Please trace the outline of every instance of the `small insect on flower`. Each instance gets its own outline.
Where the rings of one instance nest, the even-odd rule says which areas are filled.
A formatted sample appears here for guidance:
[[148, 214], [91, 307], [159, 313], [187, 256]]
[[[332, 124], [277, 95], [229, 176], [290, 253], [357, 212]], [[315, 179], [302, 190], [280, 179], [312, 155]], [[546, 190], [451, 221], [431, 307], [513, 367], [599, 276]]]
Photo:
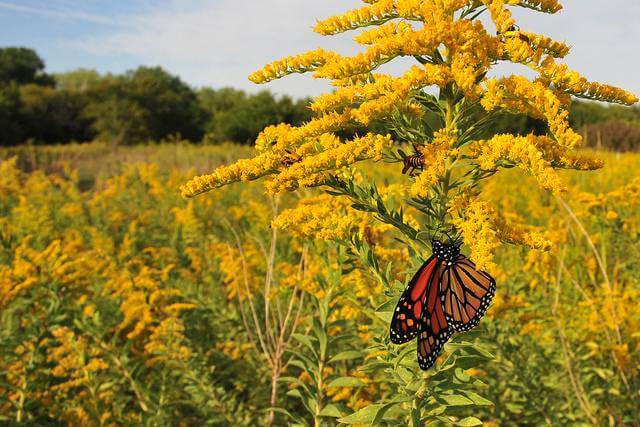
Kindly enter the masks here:
[[415, 154], [404, 158], [404, 166], [402, 172], [403, 175], [408, 173], [410, 176], [414, 176], [416, 169], [424, 170], [425, 162], [424, 156], [421, 154], [416, 145], [414, 145]]
[[437, 240], [432, 241], [433, 254], [422, 266], [414, 276], [402, 295], [395, 309], [390, 327], [391, 341], [395, 344], [403, 344], [418, 336], [418, 361], [421, 369], [426, 370], [432, 367], [452, 333], [468, 331], [477, 325], [489, 306], [496, 290], [495, 280], [487, 273], [477, 270], [475, 264], [460, 253], [460, 245], [453, 243], [445, 244]]
[[528, 36], [521, 32], [520, 27], [514, 24], [509, 27], [506, 32], [500, 33], [498, 30], [497, 35], [501, 35], [505, 37], [518, 37], [523, 41], [530, 44], [530, 40]]
[[289, 167], [296, 163], [298, 163], [302, 161], [302, 157], [298, 155], [294, 152], [288, 149], [285, 149], [286, 155], [282, 158], [281, 162], [284, 167]]

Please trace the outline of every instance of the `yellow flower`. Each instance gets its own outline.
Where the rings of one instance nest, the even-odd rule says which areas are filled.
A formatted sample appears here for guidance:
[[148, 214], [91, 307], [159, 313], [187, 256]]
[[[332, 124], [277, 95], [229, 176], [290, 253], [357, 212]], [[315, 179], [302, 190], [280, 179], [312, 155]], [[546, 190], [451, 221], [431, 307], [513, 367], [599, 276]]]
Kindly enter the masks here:
[[424, 158], [425, 168], [423, 172], [417, 176], [414, 183], [411, 187], [410, 193], [414, 197], [424, 197], [428, 195], [431, 187], [437, 184], [446, 171], [446, 163], [448, 158], [456, 153], [451, 150], [456, 142], [456, 137], [444, 131], [439, 131], [434, 136], [433, 142], [425, 146], [421, 147], [421, 152]]
[[611, 210], [610, 210], [606, 212], [605, 218], [610, 221], [614, 221], [618, 219], [619, 217], [619, 216], [615, 211]]
[[535, 250], [547, 250], [551, 248], [551, 243], [546, 236], [540, 233], [532, 227], [507, 222], [504, 217], [500, 215], [486, 202], [475, 198], [470, 199], [463, 196], [453, 202], [452, 213], [454, 217], [453, 224], [463, 237], [465, 242], [471, 250], [471, 258], [480, 270], [486, 270], [490, 272], [499, 272], [497, 266], [493, 263], [494, 253], [501, 241], [509, 243], [523, 245]]
[[283, 211], [273, 223], [274, 227], [288, 230], [296, 236], [312, 240], [338, 240], [347, 239], [354, 229], [361, 229], [368, 223], [367, 216], [363, 213], [350, 209], [348, 200], [335, 198], [327, 195], [304, 199], [297, 207]]
[[181, 187], [182, 197], [192, 197], [222, 186], [239, 181], [246, 181], [253, 180], [268, 174], [280, 164], [281, 158], [270, 152], [268, 152], [253, 159], [247, 159], [241, 160], [232, 165], [220, 167], [213, 173], [196, 177]]
[[343, 168], [364, 160], [380, 160], [382, 151], [392, 145], [391, 137], [371, 134], [365, 136], [325, 150], [315, 155], [308, 155], [298, 162], [283, 170], [264, 185], [268, 192], [273, 194], [284, 191], [289, 191], [301, 187], [310, 187], [322, 184], [325, 178], [324, 172]]

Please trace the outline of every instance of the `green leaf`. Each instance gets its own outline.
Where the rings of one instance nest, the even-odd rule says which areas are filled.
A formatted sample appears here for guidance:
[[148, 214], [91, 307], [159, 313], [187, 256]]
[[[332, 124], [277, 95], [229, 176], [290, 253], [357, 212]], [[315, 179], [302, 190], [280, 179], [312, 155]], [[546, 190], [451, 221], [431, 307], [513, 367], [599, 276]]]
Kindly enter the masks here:
[[400, 403], [395, 402], [391, 402], [381, 406], [377, 411], [374, 418], [371, 422], [371, 425], [379, 425], [383, 419], [386, 412], [393, 408], [395, 406], [399, 405]]
[[352, 414], [337, 420], [341, 423], [346, 424], [371, 424], [375, 417], [378, 411], [383, 405], [378, 404], [374, 404], [366, 407]]
[[[376, 312], [393, 312], [394, 309], [397, 304], [397, 302], [394, 297], [394, 299], [389, 300], [378, 307], [377, 306]], [[397, 287], [399, 289], [403, 289], [404, 285], [401, 284], [399, 285], [396, 284], [400, 282], [396, 282], [393, 287]]]
[[412, 408], [411, 413], [411, 420], [414, 426], [418, 426], [421, 425], [421, 421], [420, 410], [419, 410], [416, 408]]
[[366, 385], [363, 381], [357, 378], [353, 377], [340, 377], [335, 379], [326, 386], [330, 388], [333, 387], [360, 387]]
[[289, 396], [298, 398], [302, 399], [303, 397], [301, 393], [298, 389], [292, 389], [286, 392], [288, 393], [285, 393]]
[[294, 338], [298, 341], [303, 344], [307, 347], [315, 354], [315, 351], [314, 344], [309, 336], [304, 335], [296, 333], [295, 335], [294, 333]]
[[324, 359], [326, 353], [327, 343], [327, 337], [326, 333], [321, 324], [321, 323], [314, 319], [312, 326], [315, 334], [319, 342], [320, 346], [320, 351], [319, 355], [321, 359]]
[[279, 382], [296, 384], [299, 383], [300, 383], [300, 379], [296, 377], [288, 376], [284, 376], [279, 378], [278, 379]]
[[469, 381], [471, 380], [471, 376], [461, 369], [457, 368], [459, 369], [455, 369], [455, 378], [464, 383], [470, 382]]
[[469, 398], [477, 405], [488, 406], [492, 406], [493, 404], [494, 403], [476, 393], [472, 391], [466, 391], [466, 390], [462, 392]]
[[267, 412], [272, 411], [274, 412], [283, 414], [291, 418], [296, 418], [290, 412], [282, 408], [276, 407], [270, 407], [263, 410], [263, 412]]
[[379, 425], [382, 421], [386, 413], [394, 407], [406, 402], [412, 401], [415, 398], [412, 396], [405, 396], [403, 397], [397, 398], [392, 401], [385, 404], [380, 407], [371, 423], [373, 425]]
[[441, 396], [448, 406], [462, 406], [473, 405], [474, 402], [470, 399], [462, 395], [443, 395], [445, 396]]
[[290, 364], [299, 368], [303, 370], [303, 371], [307, 371], [308, 370], [308, 366], [303, 363], [302, 361], [298, 360], [292, 360], [290, 363]]
[[393, 311], [389, 312], [375, 312], [376, 316], [386, 323], [390, 323], [393, 317]]
[[348, 360], [352, 360], [360, 358], [364, 356], [363, 352], [355, 350], [350, 350], [352, 351], [344, 351], [336, 355], [329, 360], [329, 363], [333, 363], [335, 362]]
[[469, 427], [478, 426], [483, 424], [482, 421], [475, 417], [468, 417], [456, 422], [455, 421], [455, 425], [465, 427]]
[[342, 417], [342, 413], [335, 405], [331, 404], [330, 404], [326, 406], [325, 406], [320, 413], [320, 416], [337, 418]]

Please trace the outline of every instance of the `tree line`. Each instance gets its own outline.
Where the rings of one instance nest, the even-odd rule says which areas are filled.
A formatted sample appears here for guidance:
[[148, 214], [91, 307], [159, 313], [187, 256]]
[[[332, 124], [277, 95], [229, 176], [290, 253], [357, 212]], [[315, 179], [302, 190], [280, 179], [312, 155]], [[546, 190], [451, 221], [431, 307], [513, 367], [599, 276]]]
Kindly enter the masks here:
[[[215, 143], [228, 141], [250, 145], [265, 126], [282, 122], [298, 125], [312, 118], [308, 98], [295, 100], [287, 96], [275, 96], [267, 91], [251, 94], [232, 88], [193, 88], [176, 76], [159, 67], [142, 66], [119, 75], [111, 74], [100, 74], [94, 70], [80, 69], [65, 73], [53, 74], [47, 73], [44, 61], [33, 49], [9, 47], [0, 49], [0, 147], [26, 143], [41, 144], [56, 144], [87, 141], [98, 139], [117, 144], [133, 144], [177, 138], [194, 142]], [[586, 102], [576, 102], [572, 107], [570, 121], [573, 127], [584, 134], [587, 145], [623, 151], [640, 149], [640, 109], [615, 106], [607, 106]], [[493, 128], [495, 132], [510, 132], [522, 134], [545, 132], [544, 125], [540, 121], [522, 116], [506, 114], [498, 119]]]
[[88, 141], [98, 139], [120, 144], [134, 144], [177, 137], [194, 142], [214, 142], [230, 141], [249, 144], [265, 126], [282, 122], [299, 124], [310, 118], [307, 99], [295, 100], [287, 96], [277, 97], [266, 91], [253, 94], [230, 88], [192, 88], [179, 78], [158, 67], [139, 67], [120, 75], [108, 74], [102, 75], [93, 70], [81, 69], [61, 74], [47, 74], [44, 62], [35, 51], [25, 48], [0, 48], [0, 145], [5, 146], [31, 142], [37, 144], [52, 144]]

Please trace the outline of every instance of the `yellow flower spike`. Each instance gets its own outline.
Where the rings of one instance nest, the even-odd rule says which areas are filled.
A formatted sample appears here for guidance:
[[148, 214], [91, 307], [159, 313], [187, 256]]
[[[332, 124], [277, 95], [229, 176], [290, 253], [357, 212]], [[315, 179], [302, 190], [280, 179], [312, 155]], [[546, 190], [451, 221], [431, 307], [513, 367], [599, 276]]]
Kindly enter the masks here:
[[361, 33], [354, 37], [354, 40], [358, 43], [364, 45], [372, 45], [392, 36], [401, 35], [409, 33], [413, 31], [413, 27], [408, 23], [403, 21], [391, 22], [370, 30]]
[[414, 184], [410, 187], [410, 194], [414, 197], [426, 197], [431, 189], [440, 179], [444, 174], [446, 170], [446, 160], [453, 155], [452, 148], [456, 142], [456, 137], [444, 131], [439, 131], [434, 135], [434, 139], [432, 143], [422, 148], [422, 153], [424, 157], [426, 166], [424, 171], [416, 177]]
[[478, 141], [471, 147], [472, 155], [477, 161], [481, 168], [485, 170], [491, 170], [496, 169], [500, 161], [505, 160], [512, 162], [532, 174], [537, 180], [540, 186], [555, 193], [564, 192], [566, 188], [552, 167], [550, 161], [546, 159], [537, 142], [538, 137], [531, 135], [527, 137], [516, 137], [512, 135], [498, 135], [487, 141]]
[[556, 0], [520, 0], [515, 2], [515, 4], [547, 13], [555, 13], [563, 9], [563, 6]]
[[267, 191], [273, 194], [292, 190], [302, 186], [312, 187], [321, 184], [324, 178], [324, 172], [349, 166], [357, 162], [370, 159], [379, 160], [384, 149], [389, 148], [392, 144], [392, 137], [370, 134], [364, 137], [358, 138], [322, 152], [313, 156], [308, 156], [301, 161], [284, 170], [264, 185]]
[[294, 208], [283, 211], [272, 223], [273, 227], [286, 230], [301, 238], [315, 240], [340, 240], [347, 239], [353, 230], [362, 228], [370, 222], [370, 217], [362, 212], [356, 211], [350, 208], [350, 202], [346, 199], [337, 198], [325, 195], [304, 200]]
[[578, 147], [582, 142], [581, 136], [571, 129], [568, 120], [569, 113], [562, 102], [554, 92], [539, 82], [532, 82], [521, 76], [511, 76], [506, 78], [489, 81], [481, 102], [484, 108], [489, 111], [499, 108], [507, 109], [545, 119], [549, 125], [550, 130], [560, 145], [569, 148]]
[[251, 74], [249, 78], [252, 82], [260, 84], [275, 80], [294, 73], [303, 73], [314, 70], [323, 65], [338, 55], [334, 53], [326, 51], [322, 49], [318, 49], [304, 54], [294, 56], [290, 56], [274, 62]]
[[183, 197], [193, 197], [211, 190], [234, 182], [254, 180], [264, 176], [270, 173], [279, 165], [281, 158], [270, 151], [253, 159], [247, 159], [241, 160], [232, 165], [220, 167], [213, 174], [199, 176], [194, 178], [180, 188]]
[[500, 242], [494, 224], [494, 215], [493, 211], [487, 203], [476, 199], [464, 202], [466, 206], [459, 217], [454, 218], [453, 222], [462, 235], [465, 243], [469, 246], [471, 254], [471, 258], [475, 262], [478, 269], [492, 273], [498, 269], [493, 261], [494, 253]]
[[513, 18], [511, 13], [506, 7], [506, 0], [483, 0], [488, 9], [490, 13], [491, 18], [497, 29], [498, 33], [503, 33], [507, 32], [510, 28], [514, 26], [516, 22]]
[[317, 23], [314, 29], [318, 34], [327, 35], [332, 35], [351, 30], [361, 27], [378, 23], [381, 23], [399, 16], [394, 7], [394, 0], [380, 0], [370, 5], [350, 11], [342, 15], [329, 18]]
[[608, 85], [588, 81], [585, 77], [574, 71], [569, 69], [566, 65], [558, 65], [549, 59], [535, 69], [544, 77], [554, 84], [559, 88], [567, 91], [571, 94], [598, 101], [628, 105], [632, 105], [638, 102], [638, 97], [625, 90]]

